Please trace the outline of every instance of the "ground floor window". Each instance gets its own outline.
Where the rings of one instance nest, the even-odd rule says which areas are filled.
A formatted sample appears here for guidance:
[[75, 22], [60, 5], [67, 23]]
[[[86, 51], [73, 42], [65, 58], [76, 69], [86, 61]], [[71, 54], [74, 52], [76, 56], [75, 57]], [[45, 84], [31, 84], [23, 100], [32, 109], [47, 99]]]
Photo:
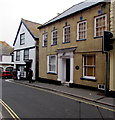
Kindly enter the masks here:
[[56, 55], [49, 55], [51, 56], [47, 56], [47, 72], [50, 73], [56, 73], [56, 71], [57, 59]]
[[95, 79], [95, 55], [83, 55], [83, 76], [84, 78], [88, 78]]
[[19, 70], [21, 74], [20, 78], [21, 77], [22, 78], [26, 78], [25, 72], [27, 72], [25, 70], [26, 66], [24, 65], [17, 65], [17, 70]]

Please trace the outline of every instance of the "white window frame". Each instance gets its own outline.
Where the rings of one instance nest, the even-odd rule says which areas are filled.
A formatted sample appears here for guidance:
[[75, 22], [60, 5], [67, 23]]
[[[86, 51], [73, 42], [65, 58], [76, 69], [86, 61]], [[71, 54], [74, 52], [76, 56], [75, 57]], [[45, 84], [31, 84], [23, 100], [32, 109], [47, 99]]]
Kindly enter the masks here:
[[16, 51], [16, 61], [20, 61], [20, 51], [18, 51], [20, 50]]
[[[87, 39], [87, 21], [84, 21], [77, 23], [77, 40], [82, 40]], [[82, 23], [86, 23], [86, 29], [83, 29], [83, 32], [85, 32], [85, 38], [80, 39], [79, 37], [80, 35], [80, 31], [79, 30], [80, 24], [84, 24]]]
[[53, 33], [56, 32], [57, 32], [57, 40], [58, 38], [58, 30], [54, 30], [53, 32], [52, 30], [52, 34], [51, 45], [58, 45], [53, 43], [54, 42], [53, 38], [54, 39]]
[[[47, 57], [47, 73], [52, 73], [56, 74], [57, 72], [57, 55], [50, 55], [48, 56]], [[50, 65], [49, 61], [50, 63], [50, 57], [54, 56], [55, 57], [55, 61], [54, 66], [55, 64], [55, 70], [54, 71], [50, 71], [49, 65]]]
[[[66, 28], [70, 28], [70, 25], [68, 25], [63, 28], [63, 43], [70, 43], [70, 40], [69, 41], [65, 41], [65, 30]], [[70, 31], [71, 32], [71, 30]], [[70, 39], [71, 39], [71, 38]]]
[[[44, 44], [45, 39], [47, 39], [47, 45], [48, 43], [48, 33], [44, 33], [43, 36], [42, 45], [43, 47], [47, 47], [48, 46]], [[47, 34], [47, 38], [45, 38], [46, 36]]]
[[23, 34], [20, 34], [20, 45], [24, 45], [25, 43], [25, 33], [21, 33]]
[[[24, 60], [29, 60], [29, 49], [25, 49], [24, 52]], [[27, 51], [28, 54], [26, 54]]]
[[[101, 37], [99, 36], [97, 36], [96, 33], [96, 20], [105, 16], [105, 30], [103, 31], [107, 30], [107, 14], [103, 14], [105, 15], [98, 16], [94, 18], [94, 37]], [[101, 25], [100, 27], [102, 27]], [[104, 35], [100, 35], [102, 36]]]
[[[85, 61], [84, 60], [86, 56], [94, 56], [96, 55], [83, 55], [83, 78], [90, 79], [94, 79], [94, 81], [96, 77], [94, 76], [85, 76], [85, 64], [84, 66], [85, 62], [84, 64]], [[94, 67], [96, 67], [96, 65], [91, 65]], [[89, 66], [91, 66], [90, 64]], [[95, 57], [95, 58], [96, 58], [97, 57]]]

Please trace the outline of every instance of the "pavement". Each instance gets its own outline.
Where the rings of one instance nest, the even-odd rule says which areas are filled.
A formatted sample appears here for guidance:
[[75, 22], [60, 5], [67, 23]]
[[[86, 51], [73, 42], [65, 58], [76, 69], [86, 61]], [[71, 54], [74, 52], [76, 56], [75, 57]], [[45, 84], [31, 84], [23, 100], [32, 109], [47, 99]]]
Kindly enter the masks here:
[[97, 90], [93, 90], [82, 88], [73, 88], [69, 87], [66, 85], [58, 85], [46, 83], [44, 83], [36, 81], [32, 83], [30, 83], [26, 80], [12, 80], [15, 82], [22, 84], [31, 86], [40, 88], [56, 92], [61, 93], [67, 95], [68, 95], [79, 98], [85, 100], [91, 101], [97, 103], [105, 105], [112, 107], [115, 107], [115, 98], [105, 96], [103, 93], [103, 92]]

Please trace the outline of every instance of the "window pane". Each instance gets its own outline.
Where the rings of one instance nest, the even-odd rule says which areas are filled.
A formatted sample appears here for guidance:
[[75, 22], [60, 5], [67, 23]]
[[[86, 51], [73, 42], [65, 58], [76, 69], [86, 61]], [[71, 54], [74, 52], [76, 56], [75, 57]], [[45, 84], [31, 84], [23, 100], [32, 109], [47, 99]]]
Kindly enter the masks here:
[[25, 33], [24, 33], [20, 35], [20, 43], [22, 46], [25, 42]]
[[94, 69], [95, 70], [93, 67], [92, 67], [85, 67], [85, 76], [95, 76], [94, 72], [95, 73]]
[[52, 71], [55, 71], [55, 65], [52, 65]]
[[57, 44], [57, 30], [55, 30], [54, 32], [53, 30], [52, 36], [53, 34], [52, 39], [53, 40], [52, 44], [55, 45]]
[[56, 72], [56, 56], [49, 56], [49, 72]]
[[29, 50], [24, 50], [24, 59], [29, 59]]
[[102, 16], [95, 18], [96, 20], [96, 24], [95, 22], [96, 26], [95, 31], [96, 29], [95, 34], [97, 36], [102, 36], [103, 35], [103, 31], [107, 30], [106, 29], [106, 23], [107, 25], [106, 20], [106, 15], [103, 16]]
[[55, 56], [51, 56], [52, 64], [55, 64]]
[[46, 47], [47, 47], [48, 34], [46, 33], [47, 34], [43, 34], [43, 46]]
[[16, 61], [19, 61], [20, 59], [20, 51], [16, 51]]
[[51, 65], [49, 65], [49, 71], [53, 71], [51, 69]]
[[87, 65], [94, 65], [94, 59], [93, 61], [94, 57], [90, 56], [87, 56]]
[[66, 27], [64, 29], [64, 42], [70, 42], [70, 26]]
[[84, 74], [83, 72], [84, 76], [88, 76], [93, 77], [95, 76], [95, 56], [93, 54], [92, 56], [90, 55], [88, 56], [84, 56]]
[[79, 23], [78, 24], [78, 40], [81, 39], [86, 39], [86, 27], [87, 29], [86, 25], [86, 21], [84, 21]]

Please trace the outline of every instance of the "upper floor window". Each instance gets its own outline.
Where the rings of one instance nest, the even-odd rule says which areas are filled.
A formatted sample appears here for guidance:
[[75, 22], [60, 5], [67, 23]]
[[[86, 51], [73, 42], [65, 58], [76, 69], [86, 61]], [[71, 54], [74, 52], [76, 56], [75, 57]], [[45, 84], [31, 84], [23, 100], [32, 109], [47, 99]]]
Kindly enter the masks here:
[[28, 60], [29, 58], [29, 49], [25, 49], [27, 50], [24, 50], [24, 60]]
[[50, 44], [55, 45], [57, 45], [57, 41], [58, 37], [57, 39], [58, 32], [59, 31], [55, 30], [53, 31], [52, 32], [52, 43]]
[[16, 61], [20, 61], [20, 51], [16, 51]]
[[43, 36], [43, 41], [42, 46], [47, 47], [48, 35], [48, 33], [44, 33]]
[[56, 55], [49, 55], [51, 56], [47, 56], [47, 72], [50, 73], [56, 73], [56, 69], [58, 69], [56, 67], [57, 63], [57, 59]]
[[85, 21], [81, 21], [83, 22], [79, 22], [77, 25], [77, 40], [82, 40], [86, 39], [87, 31], [87, 22]]
[[64, 26], [63, 33], [63, 42], [66, 43], [70, 42], [70, 26], [66, 26], [65, 28]]
[[20, 34], [20, 45], [26, 44], [25, 43], [25, 33], [21, 33], [23, 34]]
[[84, 55], [83, 58], [83, 76], [84, 78], [88, 78], [95, 79], [95, 55]]
[[100, 15], [102, 16], [95, 17], [95, 24], [94, 31], [95, 29], [94, 33], [94, 37], [103, 36], [103, 30], [104, 32], [107, 28], [107, 15], [106, 14], [104, 15]]

